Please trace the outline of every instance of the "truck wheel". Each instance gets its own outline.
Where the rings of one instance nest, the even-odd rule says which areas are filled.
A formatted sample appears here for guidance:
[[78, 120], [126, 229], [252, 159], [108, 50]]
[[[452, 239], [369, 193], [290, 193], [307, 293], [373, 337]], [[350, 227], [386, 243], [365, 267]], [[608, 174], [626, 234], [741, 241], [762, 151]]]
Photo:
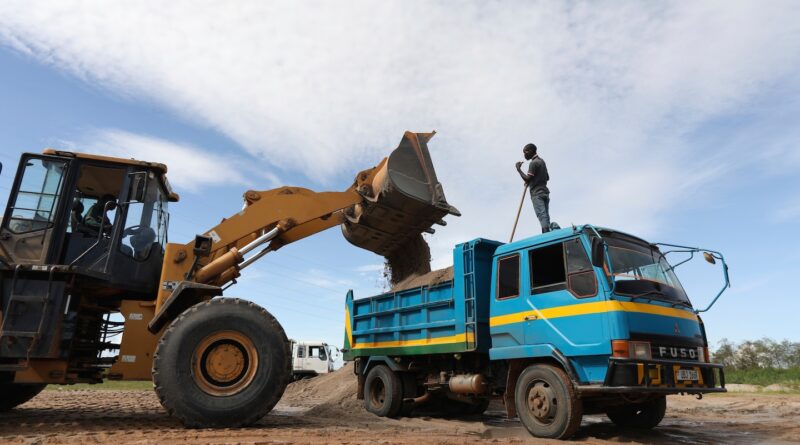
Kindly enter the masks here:
[[219, 298], [197, 304], [184, 311], [167, 329], [160, 340], [153, 359], [153, 380], [156, 392], [162, 404], [170, 414], [178, 418], [188, 427], [236, 427], [251, 424], [259, 420], [276, 405], [292, 376], [290, 344], [282, 328], [272, 315], [256, 304], [239, 299]]
[[402, 407], [402, 383], [399, 377], [385, 365], [377, 365], [369, 371], [365, 381], [364, 390], [364, 398], [366, 410], [381, 417], [394, 417], [398, 415]]
[[575, 391], [571, 381], [562, 370], [553, 366], [537, 364], [529, 366], [522, 372], [518, 379], [515, 390], [515, 403], [517, 412], [521, 422], [533, 436], [545, 438], [562, 439], [568, 438], [576, 432], [580, 425], [582, 417], [582, 404]]
[[0, 412], [7, 411], [32, 399], [42, 391], [47, 386], [44, 384], [21, 384], [5, 383], [0, 385], [0, 392], [3, 396], [0, 399]]
[[658, 425], [664, 418], [666, 411], [666, 396], [657, 396], [644, 403], [627, 405], [611, 409], [606, 413], [610, 420], [618, 426], [623, 427], [647, 429], [651, 429]]

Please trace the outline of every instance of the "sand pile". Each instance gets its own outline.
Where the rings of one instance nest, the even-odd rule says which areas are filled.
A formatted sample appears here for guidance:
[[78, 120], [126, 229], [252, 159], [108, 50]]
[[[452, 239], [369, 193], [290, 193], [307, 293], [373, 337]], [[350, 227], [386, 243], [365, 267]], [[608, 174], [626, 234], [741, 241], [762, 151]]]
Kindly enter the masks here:
[[447, 268], [435, 270], [425, 274], [419, 275], [414, 274], [399, 282], [392, 287], [391, 291], [395, 292], [422, 286], [424, 285], [431, 286], [447, 281], [453, 280], [453, 266]]
[[310, 408], [304, 415], [319, 417], [335, 418], [344, 416], [349, 418], [363, 416], [373, 416], [364, 410], [362, 401], [357, 400], [357, 379], [353, 371], [353, 363], [346, 363], [343, 367], [332, 373], [322, 375], [314, 378], [297, 381], [289, 384], [281, 400], [281, 404], [301, 408]]

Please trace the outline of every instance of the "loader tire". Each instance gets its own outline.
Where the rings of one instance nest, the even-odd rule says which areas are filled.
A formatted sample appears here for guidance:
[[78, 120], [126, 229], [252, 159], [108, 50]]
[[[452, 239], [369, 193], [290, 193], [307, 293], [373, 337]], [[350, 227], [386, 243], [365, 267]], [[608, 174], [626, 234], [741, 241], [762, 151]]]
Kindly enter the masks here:
[[515, 405], [520, 421], [532, 435], [536, 437], [556, 439], [568, 439], [579, 429], [582, 418], [582, 403], [575, 390], [571, 381], [564, 371], [552, 365], [536, 364], [527, 367], [519, 376], [515, 390]]
[[47, 386], [44, 384], [22, 384], [4, 383], [0, 385], [0, 394], [2, 394], [2, 398], [0, 398], [0, 412], [8, 411], [32, 399], [42, 391]]
[[619, 427], [645, 429], [651, 429], [657, 426], [664, 418], [666, 411], [666, 396], [658, 396], [640, 404], [632, 404], [614, 408], [607, 411], [607, 415], [611, 421]]
[[290, 344], [282, 327], [270, 313], [254, 303], [239, 299], [219, 298], [203, 302], [189, 308], [170, 324], [158, 343], [153, 361], [153, 382], [160, 401], [170, 414], [181, 420], [185, 426], [193, 428], [208, 428], [237, 427], [255, 423], [270, 411], [280, 399], [292, 377]]
[[381, 417], [395, 417], [400, 413], [402, 406], [402, 399], [403, 391], [401, 379], [385, 365], [377, 365], [369, 371], [366, 378], [363, 393], [365, 406], [366, 410]]

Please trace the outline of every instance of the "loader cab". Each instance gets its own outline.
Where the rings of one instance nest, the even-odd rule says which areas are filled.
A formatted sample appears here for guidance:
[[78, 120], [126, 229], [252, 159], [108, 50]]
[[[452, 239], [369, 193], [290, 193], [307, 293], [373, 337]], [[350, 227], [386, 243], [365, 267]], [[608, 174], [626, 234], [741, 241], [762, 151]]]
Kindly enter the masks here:
[[132, 160], [48, 150], [42, 154], [27, 153], [22, 155], [0, 230], [0, 252], [9, 266], [70, 266], [84, 276], [95, 281], [100, 292], [154, 295], [167, 239], [168, 215], [168, 202], [178, 200], [165, 178], [166, 166]]

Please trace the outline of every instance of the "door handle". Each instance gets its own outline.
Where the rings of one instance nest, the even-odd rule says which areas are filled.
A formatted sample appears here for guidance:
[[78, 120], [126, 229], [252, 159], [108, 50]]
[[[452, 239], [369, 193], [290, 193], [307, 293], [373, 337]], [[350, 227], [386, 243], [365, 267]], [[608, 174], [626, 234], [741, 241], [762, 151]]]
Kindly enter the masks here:
[[538, 318], [538, 316], [536, 315], [529, 315], [524, 317], [524, 320], [527, 321], [537, 320]]

